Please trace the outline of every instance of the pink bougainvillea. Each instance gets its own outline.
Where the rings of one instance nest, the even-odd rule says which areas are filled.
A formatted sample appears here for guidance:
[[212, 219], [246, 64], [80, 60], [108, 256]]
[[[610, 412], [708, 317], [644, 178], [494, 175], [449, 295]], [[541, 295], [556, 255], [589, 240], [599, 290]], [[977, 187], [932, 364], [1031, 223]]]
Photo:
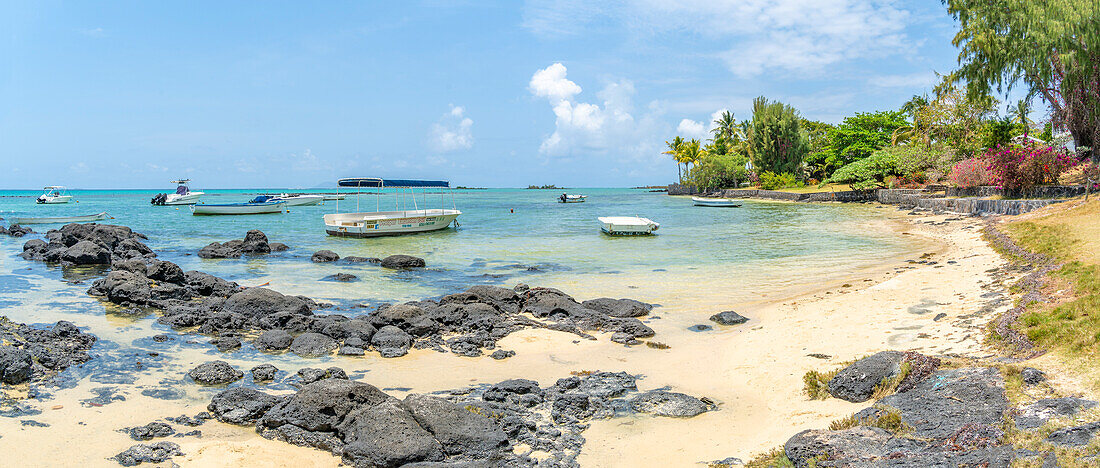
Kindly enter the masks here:
[[1063, 151], [1047, 146], [1027, 146], [1012, 144], [988, 149], [982, 158], [988, 163], [987, 167], [992, 176], [992, 184], [1008, 189], [1016, 189], [1055, 183], [1061, 173], [1078, 163], [1075, 159]]
[[981, 158], [971, 158], [956, 163], [952, 169], [950, 176], [950, 180], [954, 186], [965, 188], [969, 188], [987, 185], [992, 185], [994, 181], [993, 175], [990, 170], [988, 161]]

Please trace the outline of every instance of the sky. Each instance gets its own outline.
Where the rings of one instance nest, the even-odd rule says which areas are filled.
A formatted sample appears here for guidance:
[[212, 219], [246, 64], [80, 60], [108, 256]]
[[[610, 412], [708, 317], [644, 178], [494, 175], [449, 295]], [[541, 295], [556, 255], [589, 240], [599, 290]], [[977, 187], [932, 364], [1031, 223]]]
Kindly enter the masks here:
[[956, 65], [957, 51], [950, 43], [956, 27], [938, 0], [606, 0], [339, 2], [140, 2], [0, 1], [0, 189], [25, 189], [57, 184], [77, 188], [171, 188], [173, 178], [191, 178], [193, 188], [330, 187], [341, 177], [448, 179], [456, 186], [505, 187], [550, 184], [574, 187], [663, 185], [676, 180], [676, 164], [661, 152], [671, 136], [706, 137], [714, 114], [728, 109], [739, 119], [749, 118], [752, 98], [763, 96], [792, 104], [807, 118], [835, 123], [854, 113], [897, 108], [913, 95], [924, 93]]

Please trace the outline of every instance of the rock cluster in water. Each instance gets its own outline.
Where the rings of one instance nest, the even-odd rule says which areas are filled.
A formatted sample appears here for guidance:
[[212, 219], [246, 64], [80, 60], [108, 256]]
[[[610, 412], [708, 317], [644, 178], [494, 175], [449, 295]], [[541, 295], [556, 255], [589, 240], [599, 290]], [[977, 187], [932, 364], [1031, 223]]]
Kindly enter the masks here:
[[[241, 288], [238, 284], [198, 271], [183, 271], [176, 263], [160, 260], [141, 240], [146, 238], [121, 225], [71, 224], [45, 234], [49, 242], [33, 239], [24, 244], [23, 258], [84, 265], [99, 264], [112, 266], [106, 277], [95, 280], [87, 293], [138, 312], [149, 307], [164, 311], [158, 321], [176, 328], [196, 328], [199, 333], [215, 336], [212, 343], [224, 352], [242, 346], [242, 331], [262, 331], [250, 344], [263, 352], [290, 351], [306, 358], [333, 354], [362, 355], [371, 349], [384, 357], [403, 357], [411, 348], [430, 348], [473, 357], [481, 355], [484, 349], [494, 349], [498, 340], [522, 328], [545, 328], [594, 339], [587, 331], [609, 332], [617, 343], [632, 344], [654, 335], [653, 330], [636, 318], [647, 315], [653, 306], [635, 300], [603, 298], [579, 302], [559, 290], [547, 288], [476, 286], [438, 299], [383, 305], [371, 314], [353, 317], [337, 314], [316, 314], [321, 305], [304, 296], [290, 296], [265, 288]], [[253, 229], [243, 241], [232, 241], [203, 249], [221, 254], [270, 252], [266, 235]], [[407, 268], [423, 266], [423, 258], [395, 254], [379, 261], [384, 267]], [[496, 349], [492, 357], [502, 360], [515, 353]]]
[[226, 258], [239, 258], [243, 255], [259, 255], [288, 250], [288, 246], [281, 243], [271, 243], [263, 232], [258, 230], [249, 230], [243, 240], [231, 240], [224, 243], [212, 242], [198, 251], [198, 257], [209, 259]]
[[[246, 387], [234, 387], [215, 395], [207, 409], [221, 421], [238, 425], [252, 425], [266, 438], [327, 451], [342, 457], [347, 465], [366, 467], [429, 466], [577, 466], [576, 457], [585, 441], [581, 435], [587, 420], [610, 417], [636, 409], [660, 415], [690, 417], [716, 408], [709, 400], [668, 392], [637, 393], [636, 377], [625, 373], [599, 372], [563, 379], [544, 389], [535, 381], [520, 379], [507, 380], [491, 386], [435, 396], [412, 394], [400, 400], [369, 384], [349, 380], [340, 375], [309, 383], [292, 395], [277, 396]], [[525, 453], [517, 453], [512, 449], [520, 444], [528, 448]], [[539, 451], [542, 462], [531, 455]]]
[[131, 260], [152, 259], [157, 255], [141, 241], [147, 238], [125, 226], [93, 224], [68, 224], [58, 230], [50, 230], [45, 234], [46, 240], [33, 239], [26, 242], [20, 255], [23, 259], [70, 265], [109, 265]]
[[13, 237], [21, 237], [27, 234], [34, 233], [33, 229], [15, 224], [14, 224], [6, 228], [0, 225], [0, 235], [7, 235]]
[[4, 317], [0, 317], [0, 377], [0, 382], [8, 384], [17, 384], [40, 381], [52, 374], [65, 369], [72, 365], [86, 362], [91, 358], [87, 353], [96, 341], [96, 336], [82, 332], [72, 322], [60, 321], [48, 329], [40, 329], [12, 322]]

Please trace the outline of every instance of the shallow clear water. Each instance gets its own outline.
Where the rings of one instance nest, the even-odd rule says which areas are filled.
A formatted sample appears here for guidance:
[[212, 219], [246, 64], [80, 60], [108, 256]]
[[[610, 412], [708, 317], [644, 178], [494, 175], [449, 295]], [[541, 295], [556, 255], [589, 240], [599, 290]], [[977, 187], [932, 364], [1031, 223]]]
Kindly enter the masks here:
[[[558, 204], [556, 191], [499, 189], [456, 192], [461, 227], [433, 233], [373, 239], [342, 239], [325, 235], [321, 216], [337, 206], [292, 207], [288, 214], [194, 217], [187, 208], [149, 206], [152, 191], [74, 191], [79, 203], [52, 206], [34, 205], [35, 192], [0, 192], [0, 216], [59, 216], [108, 212], [116, 218], [103, 222], [126, 225], [149, 236], [148, 243], [163, 259], [250, 285], [268, 284], [279, 292], [305, 295], [334, 303], [332, 311], [354, 316], [372, 310], [351, 306], [436, 297], [480, 284], [551, 286], [583, 299], [602, 296], [629, 297], [662, 305], [645, 320], [684, 359], [716, 351], [710, 344], [733, 338], [738, 329], [715, 331], [706, 342], [688, 328], [715, 312], [732, 308], [752, 316], [753, 303], [769, 302], [808, 285], [819, 286], [843, 276], [846, 281], [869, 276], [855, 271], [883, 264], [904, 252], [916, 252], [925, 242], [898, 234], [882, 207], [867, 205], [811, 204], [747, 201], [742, 208], [694, 208], [689, 198], [625, 189], [570, 190], [590, 195], [586, 204]], [[99, 337], [89, 362], [58, 375], [59, 388], [38, 388], [33, 399], [0, 399], [0, 451], [20, 457], [29, 466], [53, 466], [59, 457], [77, 464], [113, 466], [103, 460], [134, 443], [117, 429], [168, 416], [201, 412], [218, 388], [194, 386], [184, 374], [200, 362], [222, 358], [243, 371], [264, 362], [281, 368], [280, 379], [302, 367], [341, 366], [353, 376], [397, 393], [434, 391], [521, 377], [551, 382], [576, 369], [638, 369], [639, 363], [680, 367], [680, 361], [645, 347], [623, 348], [604, 339], [590, 343], [562, 333], [518, 333], [506, 339], [519, 355], [504, 361], [417, 350], [400, 359], [385, 359], [372, 352], [362, 357], [332, 356], [315, 359], [261, 353], [249, 346], [223, 354], [208, 344], [209, 338], [172, 330], [155, 322], [155, 314], [132, 318], [110, 313], [117, 308], [85, 294], [91, 279], [103, 274], [103, 270], [67, 268], [24, 261], [16, 256], [27, 238], [0, 237], [0, 314], [20, 323], [46, 324], [66, 319]], [[253, 258], [204, 260], [194, 254], [209, 242], [242, 238], [248, 229], [264, 230], [271, 241], [289, 244], [291, 251]], [[415, 271], [390, 271], [371, 264], [311, 263], [311, 253], [326, 248], [345, 256], [381, 257], [399, 253], [424, 256], [429, 268]], [[657, 236], [616, 238], [600, 234], [597, 216], [640, 215], [662, 223]], [[200, 454], [206, 444], [257, 439], [253, 431], [208, 422], [202, 439], [178, 439], [188, 453]], [[295, 447], [262, 440], [251, 456], [271, 453], [280, 460]], [[216, 191], [207, 202], [245, 201], [260, 191]], [[349, 284], [320, 281], [337, 271], [356, 274], [361, 280]], [[335, 464], [335, 459], [309, 450], [304, 455], [310, 462]], [[27, 429], [19, 422], [29, 417], [51, 426]], [[287, 391], [286, 383], [265, 385], [268, 390]], [[153, 334], [168, 334], [167, 342], [154, 342]], [[35, 224], [36, 236], [53, 226]], [[221, 456], [238, 450], [209, 448]], [[339, 203], [346, 212], [355, 200]], [[374, 205], [374, 198], [363, 197], [363, 204]], [[248, 377], [232, 385], [251, 385]]]
[[[911, 245], [894, 233], [871, 224], [881, 219], [880, 209], [862, 205], [772, 203], [747, 200], [742, 208], [694, 208], [688, 198], [631, 189], [573, 189], [590, 197], [585, 204], [556, 204], [557, 191], [512, 189], [455, 190], [455, 203], [462, 212], [459, 228], [424, 234], [368, 239], [345, 239], [326, 236], [321, 216], [338, 210], [334, 201], [320, 206], [292, 207], [290, 213], [240, 216], [192, 216], [187, 207], [150, 206], [151, 191], [72, 191], [78, 203], [62, 205], [35, 205], [36, 192], [0, 192], [0, 216], [59, 216], [107, 212], [115, 218], [103, 222], [126, 225], [149, 236], [148, 244], [164, 259], [175, 261], [184, 268], [206, 271], [251, 285], [270, 281], [273, 289], [338, 301], [376, 302], [439, 296], [479, 283], [511, 285], [517, 283], [571, 285], [596, 293], [599, 283], [641, 286], [693, 277], [712, 279], [724, 277], [730, 282], [763, 289], [796, 282], [812, 267], [818, 276], [873, 263], [897, 254]], [[210, 242], [242, 238], [248, 229], [261, 229], [271, 241], [287, 243], [292, 250], [280, 254], [237, 260], [201, 260], [193, 254]], [[312, 264], [307, 258], [318, 249], [330, 249], [343, 256], [381, 257], [400, 253], [426, 257], [429, 269], [418, 272], [392, 272], [370, 264]], [[597, 216], [640, 215], [662, 223], [657, 236], [619, 238], [600, 234]], [[204, 200], [210, 203], [244, 201], [263, 191], [209, 191]], [[318, 280], [337, 271], [359, 275], [361, 281], [346, 285]], [[373, 211], [377, 199], [393, 205], [393, 195], [364, 195], [359, 199], [364, 211]], [[355, 195], [339, 203], [341, 211], [354, 211]], [[35, 225], [38, 232], [56, 226]], [[438, 207], [438, 195], [427, 200]]]

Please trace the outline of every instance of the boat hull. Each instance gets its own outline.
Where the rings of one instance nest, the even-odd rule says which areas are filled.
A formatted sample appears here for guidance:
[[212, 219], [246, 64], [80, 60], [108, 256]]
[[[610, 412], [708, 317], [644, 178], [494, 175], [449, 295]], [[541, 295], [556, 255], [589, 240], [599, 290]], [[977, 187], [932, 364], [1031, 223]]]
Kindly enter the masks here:
[[730, 199], [706, 198], [696, 197], [692, 197], [693, 204], [696, 206], [713, 207], [740, 207], [742, 204], [738, 201]]
[[163, 205], [194, 205], [198, 203], [203, 193], [201, 192], [192, 192], [184, 195], [168, 194]]
[[65, 196], [49, 197], [41, 197], [36, 200], [40, 204], [63, 204], [68, 203], [72, 200], [72, 196], [64, 195]]
[[9, 219], [12, 224], [62, 224], [88, 222], [92, 222], [102, 220], [110, 216], [105, 212], [92, 215], [64, 217], [13, 217]]
[[626, 217], [600, 217], [601, 231], [608, 235], [617, 236], [629, 236], [652, 235], [659, 228], [660, 224], [646, 218]]
[[287, 206], [311, 206], [319, 204], [326, 199], [322, 196], [319, 195], [315, 196], [302, 196], [282, 198], [280, 197], [275, 198], [272, 200], [286, 202]]
[[412, 234], [433, 231], [448, 228], [462, 212], [456, 210], [417, 210], [390, 212], [349, 213], [324, 215], [324, 220], [327, 234], [338, 237], [352, 237], [361, 238]]
[[269, 203], [259, 203], [253, 204], [249, 203], [239, 204], [204, 204], [191, 206], [193, 215], [234, 215], [267, 214], [280, 213], [284, 211], [285, 207], [285, 202], [271, 202]]

